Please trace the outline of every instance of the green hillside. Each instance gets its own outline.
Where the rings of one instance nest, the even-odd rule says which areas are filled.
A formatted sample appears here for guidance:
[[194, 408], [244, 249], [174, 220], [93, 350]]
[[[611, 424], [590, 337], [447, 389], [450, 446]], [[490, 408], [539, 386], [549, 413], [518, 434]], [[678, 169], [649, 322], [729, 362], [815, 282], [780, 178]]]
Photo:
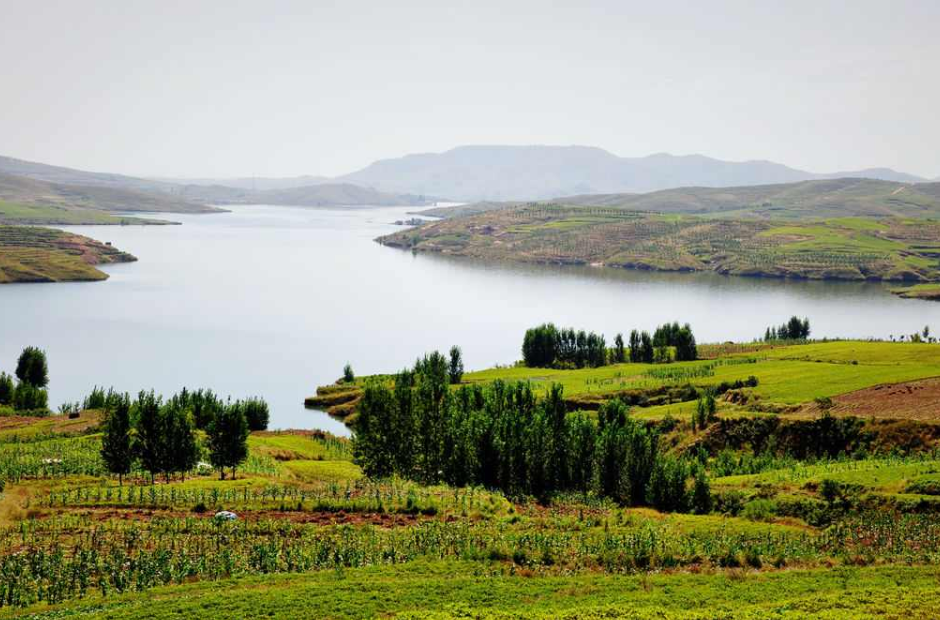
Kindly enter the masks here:
[[[940, 182], [913, 184], [861, 178], [840, 178], [829, 180], [816, 180], [781, 184], [734, 187], [686, 187], [641, 194], [629, 193], [580, 195], [555, 199], [547, 202], [572, 206], [610, 207], [627, 210], [669, 214], [684, 214], [727, 218], [790, 219], [800, 220], [839, 217], [891, 217], [940, 218]], [[480, 202], [460, 206], [429, 209], [421, 214], [445, 218], [473, 215], [494, 210], [525, 206], [523, 202]]]
[[390, 246], [462, 256], [557, 264], [576, 264], [671, 271], [714, 271], [722, 274], [795, 278], [926, 282], [940, 280], [940, 222], [908, 219], [840, 218], [813, 221], [707, 218], [694, 216], [641, 213], [615, 208], [592, 208], [555, 205], [529, 205], [431, 223], [383, 237], [377, 241]]

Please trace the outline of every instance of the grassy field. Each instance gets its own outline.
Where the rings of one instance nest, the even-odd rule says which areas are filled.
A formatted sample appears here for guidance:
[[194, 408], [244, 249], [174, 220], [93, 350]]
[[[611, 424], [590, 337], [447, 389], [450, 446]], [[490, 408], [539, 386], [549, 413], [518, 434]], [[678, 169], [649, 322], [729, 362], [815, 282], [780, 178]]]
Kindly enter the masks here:
[[849, 218], [791, 222], [761, 219], [708, 218], [689, 215], [664, 215], [609, 208], [554, 205], [525, 205], [471, 216], [435, 222], [377, 239], [381, 243], [396, 247], [474, 257], [560, 264], [585, 264], [670, 271], [712, 271], [729, 275], [831, 279], [929, 282], [940, 280], [940, 266], [934, 256], [940, 247], [940, 223], [933, 220]]
[[23, 282], [90, 281], [107, 279], [107, 275], [94, 266], [103, 263], [128, 262], [136, 260], [132, 255], [87, 237], [53, 229], [21, 226], [0, 226], [0, 283]]
[[472, 563], [417, 562], [405, 567], [384, 567], [311, 574], [244, 578], [221, 583], [202, 583], [160, 588], [141, 594], [126, 594], [107, 601], [86, 600], [70, 609], [36, 613], [33, 618], [99, 617], [104, 618], [215, 618], [219, 617], [326, 618], [492, 619], [555, 618], [590, 620], [605, 618], [663, 619], [739, 619], [792, 618], [796, 619], [887, 618], [931, 618], [940, 600], [937, 587], [938, 571], [933, 567], [894, 567], [803, 570], [772, 574], [734, 573], [726, 575], [663, 574], [641, 575], [579, 575], [567, 577], [536, 577], [520, 575], [480, 574]]
[[849, 341], [837, 341], [802, 345], [762, 347], [750, 352], [736, 353], [718, 359], [675, 363], [664, 366], [641, 364], [617, 364], [596, 368], [569, 370], [530, 368], [522, 366], [498, 368], [468, 373], [463, 380], [470, 383], [485, 383], [496, 379], [529, 381], [540, 391], [546, 390], [555, 382], [564, 386], [566, 396], [599, 395], [634, 389], [653, 389], [668, 385], [689, 382], [702, 387], [756, 376], [760, 382], [752, 391], [766, 401], [790, 404], [807, 403], [817, 398], [830, 397], [883, 383], [893, 383], [940, 376], [940, 346], [928, 344]]
[[[218, 480], [213, 471], [153, 486], [139, 470], [121, 487], [101, 469], [97, 412], [85, 412], [77, 419], [0, 417], [0, 476], [5, 482], [0, 505], [0, 617], [69, 618], [255, 617], [348, 618], [814, 618], [927, 616], [937, 603], [940, 516], [854, 512], [817, 527], [789, 515], [752, 518], [746, 507], [740, 517], [719, 509], [711, 514], [663, 514], [651, 509], [622, 507], [590, 497], [560, 497], [545, 505], [480, 489], [431, 487], [400, 480], [369, 481], [352, 461], [348, 441], [313, 432], [258, 432], [250, 437], [250, 457], [236, 480]], [[715, 492], [765, 493], [771, 484], [782, 494], [816, 496], [812, 482], [827, 477], [909, 497], [908, 481], [923, 480], [937, 470], [937, 459], [911, 456], [779, 467], [756, 475], [715, 478]], [[211, 515], [221, 509], [236, 511], [239, 521], [218, 523]]]
[[[0, 617], [70, 618], [257, 617], [344, 618], [569, 618], [929, 618], [940, 603], [940, 421], [881, 421], [888, 431], [856, 452], [798, 458], [782, 450], [750, 448], [761, 428], [782, 440], [821, 420], [818, 411], [800, 419], [765, 411], [769, 403], [805, 404], [827, 394], [834, 397], [879, 383], [940, 375], [940, 345], [848, 341], [792, 345], [702, 346], [711, 359], [665, 365], [628, 364], [584, 370], [497, 368], [465, 375], [465, 382], [520, 379], [543, 385], [560, 380], [574, 398], [689, 383], [707, 386], [757, 375], [756, 399], [743, 403], [720, 397], [718, 419], [706, 429], [690, 429], [689, 418], [696, 401], [633, 408], [630, 414], [662, 428], [662, 446], [678, 458], [696, 458], [711, 479], [712, 508], [692, 515], [617, 504], [592, 492], [559, 494], [542, 501], [479, 487], [430, 486], [398, 478], [369, 480], [354, 460], [351, 441], [315, 431], [254, 432], [249, 439], [249, 456], [233, 481], [203, 467], [165, 483], [136, 468], [122, 485], [105, 471], [100, 456], [99, 411], [85, 411], [78, 417], [22, 417], [0, 412]], [[234, 511], [239, 519], [227, 523], [212, 517], [218, 509]], [[863, 432], [877, 431], [875, 422], [861, 422]], [[661, 422], [671, 407], [672, 423]], [[907, 442], [914, 433], [925, 442]]]
[[[500, 367], [465, 373], [462, 383], [485, 385], [495, 380], [528, 382], [536, 394], [543, 395], [555, 384], [562, 385], [570, 407], [589, 406], [594, 409], [599, 403], [619, 395], [645, 393], [651, 401], [633, 409], [638, 418], [653, 420], [669, 416], [687, 419], [695, 409], [696, 401], [676, 401], [668, 396], [668, 390], [690, 384], [700, 390], [757, 377], [758, 386], [746, 389], [750, 406], [719, 400], [719, 415], [729, 418], [760, 415], [769, 411], [795, 416], [819, 415], [816, 399], [834, 399], [830, 412], [835, 415], [857, 415], [893, 419], [940, 420], [940, 376], [940, 346], [924, 343], [870, 341], [833, 341], [796, 345], [754, 343], [735, 345], [702, 345], [699, 350], [707, 359], [661, 365], [627, 363], [580, 369], [529, 368], [521, 365]], [[354, 386], [323, 386], [318, 389], [319, 396], [308, 398], [308, 407], [321, 408], [350, 423], [355, 423], [355, 406], [362, 387], [372, 377], [360, 377]], [[888, 397], [878, 392], [880, 387], [898, 383], [902, 387]], [[927, 389], [919, 394], [922, 379]], [[385, 376], [384, 381], [391, 382], [393, 377]]]
[[41, 205], [9, 202], [0, 200], [0, 225], [112, 225], [167, 224], [171, 222], [124, 216], [117, 216], [104, 212], [90, 209], [70, 208], [57, 205]]

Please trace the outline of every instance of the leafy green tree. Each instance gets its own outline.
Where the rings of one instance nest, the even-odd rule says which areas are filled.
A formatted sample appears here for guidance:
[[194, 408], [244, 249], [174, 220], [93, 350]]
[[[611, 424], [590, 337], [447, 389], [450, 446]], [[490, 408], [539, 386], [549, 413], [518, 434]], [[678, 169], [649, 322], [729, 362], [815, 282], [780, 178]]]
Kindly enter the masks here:
[[195, 428], [190, 411], [168, 404], [165, 408], [163, 415], [165, 426], [164, 447], [163, 452], [165, 459], [162, 468], [168, 482], [172, 473], [179, 473], [183, 479], [186, 472], [192, 470], [198, 462], [199, 456], [199, 447], [196, 439]]
[[395, 396], [380, 382], [369, 381], [363, 390], [363, 396], [358, 405], [358, 414], [355, 432], [353, 439], [353, 458], [366, 475], [372, 478], [385, 478], [395, 473], [397, 452], [394, 440], [397, 435], [391, 429], [395, 417], [394, 412], [396, 401]]
[[269, 410], [269, 406], [263, 398], [255, 397], [244, 399], [243, 405], [246, 418], [248, 425], [250, 431], [262, 431], [268, 429], [270, 415]]
[[211, 389], [199, 389], [192, 392], [188, 392], [184, 389], [180, 394], [180, 406], [191, 411], [196, 428], [201, 429], [206, 429], [218, 410], [226, 406], [222, 399], [215, 395]]
[[614, 359], [617, 364], [626, 362], [626, 355], [624, 339], [622, 334], [618, 333], [615, 338], [614, 345]]
[[165, 471], [164, 466], [167, 460], [166, 453], [166, 428], [164, 410], [162, 406], [162, 399], [152, 391], [148, 392], [141, 391], [134, 406], [136, 410], [136, 431], [134, 449], [135, 453], [143, 468], [150, 473], [152, 484], [156, 474]]
[[23, 412], [28, 411], [37, 413], [47, 411], [48, 405], [48, 395], [46, 390], [21, 381], [14, 389], [12, 399], [12, 403], [15, 410]]
[[351, 366], [348, 362], [344, 367], [343, 372], [343, 382], [348, 383], [354, 383], [355, 379], [355, 375]]
[[236, 403], [216, 410], [207, 428], [207, 442], [210, 463], [219, 470], [221, 480], [225, 479], [225, 468], [231, 468], [232, 480], [236, 475], [236, 468], [248, 458], [248, 437], [250, 433], [243, 404]]
[[45, 352], [36, 347], [29, 346], [22, 351], [19, 357], [15, 374], [20, 381], [36, 388], [45, 388], [48, 384], [48, 366]]
[[541, 407], [544, 413], [548, 427], [548, 438], [549, 442], [547, 458], [544, 452], [537, 457], [547, 464], [550, 488], [555, 489], [569, 488], [569, 427], [567, 421], [567, 408], [564, 400], [562, 384], [553, 384]]
[[697, 347], [695, 337], [689, 324], [685, 324], [683, 327], [675, 331], [673, 343], [676, 353], [676, 361], [692, 361], [697, 359]]
[[451, 384], [458, 384], [461, 382], [464, 372], [464, 364], [462, 358], [462, 353], [460, 347], [455, 345], [456, 346], [451, 347], [449, 354], [449, 378]]
[[700, 466], [696, 468], [691, 503], [692, 510], [697, 514], [708, 514], [712, 511], [713, 505], [713, 500], [708, 479], [704, 467]]
[[557, 328], [551, 322], [529, 330], [525, 334], [522, 349], [524, 364], [529, 367], [550, 367], [558, 357], [558, 348], [559, 336]]
[[654, 362], [654, 347], [653, 342], [648, 332], [644, 331], [640, 335], [640, 357], [639, 361], [645, 363], [650, 364]]
[[643, 352], [641, 346], [641, 338], [640, 333], [636, 330], [632, 330], [629, 337], [629, 358], [631, 363], [639, 363], [643, 361]]
[[647, 488], [647, 501], [658, 510], [665, 512], [687, 512], [689, 505], [689, 495], [686, 487], [689, 471], [687, 464], [680, 459], [669, 457], [664, 457], [655, 460]]
[[132, 438], [130, 412], [130, 398], [125, 395], [116, 402], [116, 406], [109, 410], [104, 422], [101, 453], [102, 458], [109, 472], [119, 475], [119, 485], [122, 485], [123, 477], [130, 473], [134, 457]]
[[1, 372], [0, 375], [0, 405], [9, 405], [13, 402], [14, 384], [12, 377], [5, 372]]

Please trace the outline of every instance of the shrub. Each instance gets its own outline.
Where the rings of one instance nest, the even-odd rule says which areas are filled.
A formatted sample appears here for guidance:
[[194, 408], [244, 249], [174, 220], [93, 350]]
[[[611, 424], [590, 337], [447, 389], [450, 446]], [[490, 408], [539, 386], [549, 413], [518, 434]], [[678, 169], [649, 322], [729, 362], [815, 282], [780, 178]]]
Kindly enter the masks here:
[[753, 499], [745, 505], [741, 512], [741, 516], [746, 519], [753, 521], [757, 521], [766, 522], [772, 520], [776, 514], [776, 504], [773, 500], [765, 499]]

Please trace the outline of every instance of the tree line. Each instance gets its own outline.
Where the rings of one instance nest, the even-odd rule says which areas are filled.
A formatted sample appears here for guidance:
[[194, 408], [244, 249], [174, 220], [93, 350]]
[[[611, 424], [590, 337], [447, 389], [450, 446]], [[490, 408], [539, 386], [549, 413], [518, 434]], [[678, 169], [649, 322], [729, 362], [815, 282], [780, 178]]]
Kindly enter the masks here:
[[[267, 403], [259, 398], [224, 402], [209, 390], [189, 391], [185, 389], [165, 401], [153, 391], [141, 391], [133, 402], [128, 394], [121, 394], [96, 388], [85, 402], [105, 411], [101, 456], [109, 472], [118, 476], [120, 482], [137, 465], [150, 474], [152, 482], [157, 475], [163, 475], [167, 481], [176, 474], [182, 476], [194, 469], [204, 455], [224, 480], [226, 467], [235, 478], [236, 468], [248, 458], [247, 438], [252, 430], [265, 430], [268, 424], [269, 412]], [[205, 441], [201, 440], [200, 430], [204, 431]]]
[[[711, 499], [703, 469], [695, 463], [666, 455], [660, 448], [659, 431], [631, 417], [627, 405], [617, 399], [602, 406], [595, 419], [586, 413], [567, 413], [561, 385], [553, 385], [544, 398], [536, 398], [529, 384], [496, 381], [487, 386], [463, 385], [454, 391], [440, 372], [409, 369], [398, 373], [391, 382], [375, 380], [365, 385], [353, 441], [354, 457], [367, 476], [380, 478], [395, 475], [429, 484], [444, 482], [453, 486], [480, 485], [514, 495], [531, 495], [543, 500], [559, 492], [595, 493], [626, 505], [651, 505], [665, 511], [709, 511]], [[444, 359], [440, 353], [425, 359]]]
[[28, 412], [43, 413], [47, 412], [48, 404], [48, 394], [46, 389], [49, 381], [48, 363], [45, 352], [36, 347], [28, 346], [22, 351], [18, 359], [14, 377], [4, 372], [0, 372], [0, 405], [12, 406], [15, 411], [24, 413]]
[[678, 321], [659, 326], [651, 337], [648, 331], [631, 330], [627, 344], [621, 333], [616, 334], [613, 349], [608, 349], [604, 336], [593, 332], [577, 331], [571, 328], [560, 329], [550, 322], [526, 331], [522, 346], [523, 362], [527, 367], [574, 368], [597, 367], [613, 363], [623, 363], [628, 360], [633, 363], [666, 363], [674, 361], [691, 361], [697, 359], [697, 347], [695, 337], [689, 324], [680, 327]]
[[788, 321], [776, 327], [768, 327], [765, 331], [763, 341], [770, 342], [784, 340], [807, 340], [811, 332], [810, 323], [808, 318], [800, 319], [793, 315]]

